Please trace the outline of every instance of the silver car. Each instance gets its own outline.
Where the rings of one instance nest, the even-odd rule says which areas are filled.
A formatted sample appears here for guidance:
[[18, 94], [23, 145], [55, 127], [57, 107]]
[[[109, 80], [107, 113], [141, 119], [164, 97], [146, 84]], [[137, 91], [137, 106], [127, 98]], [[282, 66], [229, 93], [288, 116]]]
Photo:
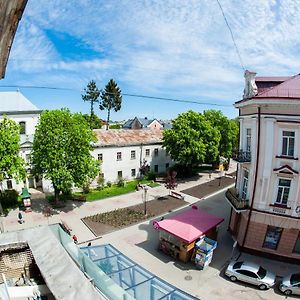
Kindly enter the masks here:
[[231, 281], [235, 281], [239, 280], [258, 286], [261, 290], [265, 290], [275, 285], [275, 276], [276, 275], [266, 270], [259, 265], [251, 262], [247, 262], [241, 261], [237, 262], [233, 260], [228, 266], [225, 272], [225, 274], [229, 277]]
[[296, 273], [286, 277], [284, 277], [280, 285], [279, 286], [280, 291], [282, 291], [285, 295], [289, 295], [293, 294], [300, 295], [300, 273]]

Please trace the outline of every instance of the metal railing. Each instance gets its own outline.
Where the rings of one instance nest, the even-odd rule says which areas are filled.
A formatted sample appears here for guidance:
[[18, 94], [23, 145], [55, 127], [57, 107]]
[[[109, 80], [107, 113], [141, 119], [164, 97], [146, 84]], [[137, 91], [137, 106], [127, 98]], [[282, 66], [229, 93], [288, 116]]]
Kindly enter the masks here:
[[239, 150], [233, 157], [236, 161], [241, 162], [251, 162], [251, 153], [252, 152], [248, 151]]
[[233, 207], [237, 210], [244, 210], [249, 208], [249, 200], [241, 199], [237, 193], [236, 188], [230, 188], [226, 191], [225, 195], [227, 199]]

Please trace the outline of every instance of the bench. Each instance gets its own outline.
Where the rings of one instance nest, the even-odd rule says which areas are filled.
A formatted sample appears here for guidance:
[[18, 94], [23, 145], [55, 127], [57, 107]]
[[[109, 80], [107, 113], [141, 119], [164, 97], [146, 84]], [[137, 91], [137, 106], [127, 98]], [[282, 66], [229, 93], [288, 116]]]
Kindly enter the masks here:
[[171, 190], [170, 195], [171, 196], [178, 199], [183, 200], [184, 200], [184, 196], [181, 194]]

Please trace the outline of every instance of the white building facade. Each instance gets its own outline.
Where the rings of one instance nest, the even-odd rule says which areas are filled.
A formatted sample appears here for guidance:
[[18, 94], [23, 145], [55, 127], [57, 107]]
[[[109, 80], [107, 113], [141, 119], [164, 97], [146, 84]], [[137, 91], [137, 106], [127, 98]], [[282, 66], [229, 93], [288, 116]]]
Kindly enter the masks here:
[[116, 129], [112, 130], [94, 130], [97, 137], [97, 143], [95, 143], [92, 154], [94, 158], [101, 161], [101, 171], [103, 174], [105, 182], [116, 182], [120, 176], [126, 180], [132, 180], [140, 176], [140, 167], [145, 163], [150, 166], [150, 170], [158, 174], [166, 172], [167, 169], [174, 164], [174, 163], [170, 157], [162, 147], [162, 131], [158, 130], [142, 129], [137, 130], [131, 129]]
[[300, 261], [300, 160], [300, 90], [296, 88], [300, 83], [300, 76], [286, 77], [256, 77], [254, 72], [246, 75], [246, 85], [244, 99], [235, 103], [235, 107], [239, 109], [240, 129], [240, 151], [237, 158], [238, 164], [236, 187], [227, 191], [226, 196], [231, 206], [231, 213], [229, 228], [233, 236], [244, 250], [251, 252], [293, 261]]

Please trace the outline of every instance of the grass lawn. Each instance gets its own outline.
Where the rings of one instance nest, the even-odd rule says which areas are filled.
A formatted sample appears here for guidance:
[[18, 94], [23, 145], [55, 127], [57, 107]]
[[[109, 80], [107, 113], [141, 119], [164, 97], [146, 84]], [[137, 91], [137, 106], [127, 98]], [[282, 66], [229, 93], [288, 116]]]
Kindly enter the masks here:
[[[133, 181], [126, 182], [126, 183], [124, 187], [120, 187], [116, 185], [112, 185], [111, 187], [106, 187], [101, 190], [91, 190], [88, 194], [78, 193], [74, 193], [75, 196], [80, 196], [85, 195], [88, 202], [89, 201], [93, 201], [102, 199], [119, 195], [124, 194], [135, 191], [138, 183], [139, 182], [135, 180]], [[140, 181], [140, 183], [149, 185], [150, 187], [154, 187], [159, 186], [159, 184], [151, 181], [142, 180], [144, 181]]]

